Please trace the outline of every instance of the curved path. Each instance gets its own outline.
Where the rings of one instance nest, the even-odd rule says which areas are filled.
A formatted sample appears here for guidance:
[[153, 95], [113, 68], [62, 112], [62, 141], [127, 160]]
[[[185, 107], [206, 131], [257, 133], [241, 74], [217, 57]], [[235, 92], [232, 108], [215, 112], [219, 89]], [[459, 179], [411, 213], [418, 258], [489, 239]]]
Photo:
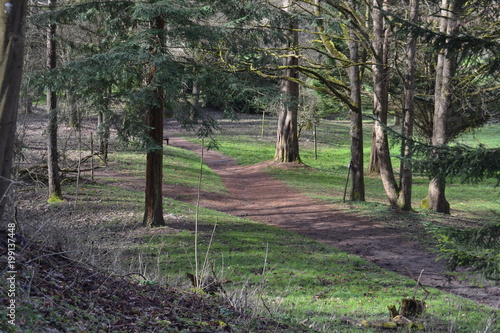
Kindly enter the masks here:
[[[500, 301], [500, 291], [498, 287], [479, 288], [455, 281], [451, 281], [445, 276], [442, 263], [436, 262], [436, 255], [423, 250], [421, 245], [407, 240], [395, 231], [369, 220], [342, 212], [327, 204], [313, 199], [294, 190], [263, 172], [263, 168], [274, 163], [268, 162], [250, 166], [239, 166], [236, 161], [216, 151], [204, 151], [204, 162], [215, 172], [220, 175], [229, 192], [229, 196], [215, 195], [208, 193], [202, 193], [201, 204], [202, 206], [296, 232], [302, 235], [323, 242], [350, 253], [358, 255], [384, 268], [409, 277], [418, 277], [423, 269], [423, 274], [420, 280], [423, 284], [439, 288], [474, 300], [498, 309]], [[201, 155], [201, 147], [181, 138], [170, 138], [171, 145], [196, 152]], [[177, 194], [175, 198], [185, 201], [193, 201], [196, 197], [194, 192]], [[166, 195], [177, 192], [167, 190]]]

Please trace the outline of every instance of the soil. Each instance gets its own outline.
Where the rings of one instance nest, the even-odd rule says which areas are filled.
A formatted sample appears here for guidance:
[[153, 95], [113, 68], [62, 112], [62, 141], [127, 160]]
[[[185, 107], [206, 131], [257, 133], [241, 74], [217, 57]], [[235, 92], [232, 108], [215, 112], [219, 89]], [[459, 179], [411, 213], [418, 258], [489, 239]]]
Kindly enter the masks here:
[[[313, 199], [292, 189], [265, 173], [265, 168], [270, 166], [287, 167], [301, 167], [297, 165], [280, 165], [271, 161], [249, 166], [238, 165], [236, 161], [214, 150], [204, 150], [204, 162], [215, 172], [220, 175], [229, 192], [228, 197], [206, 192], [201, 195], [200, 204], [202, 206], [296, 232], [302, 235], [328, 244], [352, 254], [360, 256], [386, 269], [420, 281], [423, 285], [430, 286], [459, 295], [498, 309], [500, 304], [500, 286], [480, 287], [474, 284], [453, 279], [446, 273], [445, 264], [436, 260], [436, 254], [426, 250], [423, 244], [409, 240], [396, 230], [365, 218], [343, 212], [330, 205]], [[195, 191], [166, 186], [163, 194], [182, 201], [194, 202], [197, 198]], [[181, 138], [170, 138], [170, 145], [193, 151], [201, 155], [201, 147]]]

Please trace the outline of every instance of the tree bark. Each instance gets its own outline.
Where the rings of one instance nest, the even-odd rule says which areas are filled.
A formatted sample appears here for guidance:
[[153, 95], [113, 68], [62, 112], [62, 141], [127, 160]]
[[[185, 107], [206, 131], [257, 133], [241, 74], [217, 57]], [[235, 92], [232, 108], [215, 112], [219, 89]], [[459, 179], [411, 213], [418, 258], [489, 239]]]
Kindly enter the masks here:
[[[414, 100], [415, 90], [416, 58], [416, 48], [417, 40], [416, 36], [409, 36], [408, 40], [405, 78], [402, 125], [402, 133], [403, 137], [402, 148], [402, 156], [400, 172], [400, 176], [401, 192], [398, 205], [402, 211], [411, 211], [412, 189], [412, 172], [411, 168], [412, 148], [413, 146], [412, 141], [414, 120], [415, 106]], [[409, 21], [414, 24], [418, 24], [419, 6], [419, 0], [410, 0], [410, 14]]]
[[103, 161], [107, 162], [108, 153], [108, 149], [110, 133], [109, 124], [107, 120], [106, 122], [106, 116], [105, 114], [102, 110], [98, 112], [98, 126], [99, 148], [99, 154], [103, 160]]
[[[345, 69], [349, 79], [349, 96], [342, 101], [349, 107], [350, 125], [350, 131], [351, 147], [350, 145], [351, 159], [349, 165], [350, 194], [348, 198], [352, 201], [365, 201], [364, 170], [363, 137], [362, 114], [361, 91], [361, 72], [359, 64], [361, 56], [359, 51], [360, 45], [359, 38], [356, 32], [360, 32], [352, 20], [358, 8], [358, 2], [354, 0], [349, 0], [350, 9], [352, 10], [352, 15], [346, 15], [346, 19], [350, 20], [349, 31], [350, 36], [348, 44], [349, 50], [349, 66]], [[323, 44], [332, 59], [338, 59], [333, 41], [327, 35], [321, 18], [322, 12], [322, 0], [315, 0], [314, 4], [316, 8], [315, 13], [318, 18], [316, 21], [317, 28]], [[339, 67], [346, 67], [346, 61], [337, 60]]]
[[[165, 225], [163, 214], [163, 197], [162, 193], [163, 179], [163, 141], [163, 108], [159, 106], [150, 106], [147, 117], [147, 125], [150, 129], [148, 134], [150, 138], [152, 146], [147, 153], [146, 170], [145, 210], [143, 224], [148, 227]], [[157, 91], [157, 98], [161, 98], [160, 91]]]
[[281, 110], [278, 121], [276, 147], [274, 160], [277, 162], [301, 162], [299, 153], [298, 134], [298, 124], [297, 126], [298, 112], [299, 84], [290, 79], [298, 78], [298, 72], [296, 68], [298, 65], [298, 58], [294, 49], [298, 44], [298, 22], [296, 17], [293, 17], [293, 0], [283, 0], [284, 10], [291, 14], [290, 21], [288, 28], [290, 33], [290, 41], [287, 48], [294, 54], [284, 58], [285, 76], [281, 83], [282, 100], [281, 103]]
[[380, 173], [379, 160], [378, 153], [377, 155], [376, 137], [376, 133], [375, 122], [372, 128], [372, 133], [371, 147], [369, 161], [368, 168], [367, 170], [369, 173], [378, 174]]
[[[452, 100], [452, 80], [455, 75], [457, 64], [457, 54], [456, 50], [450, 47], [446, 47], [438, 53], [436, 72], [435, 93], [432, 141], [432, 145], [437, 147], [447, 144], [450, 136], [451, 102]], [[423, 201], [422, 206], [444, 214], [450, 214], [450, 205], [445, 196], [446, 180], [444, 174], [437, 174], [429, 183], [428, 197]], [[441, 0], [440, 32], [450, 36], [458, 35], [459, 27], [457, 16], [462, 10], [465, 0]], [[436, 159], [440, 156], [434, 156]]]
[[190, 121], [194, 122], [199, 119], [201, 105], [200, 104], [200, 89], [199, 84], [197, 80], [193, 80], [192, 95], [192, 99], [193, 99], [191, 107], [190, 116]]
[[[363, 134], [361, 92], [361, 80], [359, 66], [359, 45], [358, 38], [355, 32], [355, 28], [350, 26], [350, 39], [348, 44], [351, 64], [348, 71], [350, 86], [351, 90], [350, 97], [352, 101], [352, 106], [349, 111], [350, 121], [350, 133], [351, 143], [350, 150], [351, 154], [350, 169], [350, 178], [351, 182], [350, 193], [350, 201], [365, 201], [364, 169], [363, 140]], [[356, 0], [350, 0], [350, 5], [356, 10]]]
[[19, 103], [19, 97], [23, 68], [24, 52], [25, 21], [27, 4], [25, 0], [17, 0], [13, 4], [7, 0], [0, 0], [0, 7], [1, 8], [0, 15], [0, 220], [2, 217], [8, 202], [8, 194], [12, 184], [11, 173], [15, 135]]
[[387, 0], [373, 0], [373, 35], [374, 65], [372, 65], [374, 85], [374, 115], [376, 120], [374, 126], [375, 151], [378, 156], [381, 179], [391, 207], [397, 207], [399, 193], [399, 189], [396, 181], [391, 161], [388, 140], [386, 130], [388, 115], [388, 63], [387, 57], [388, 49], [388, 36], [384, 28], [384, 19], [381, 10], [382, 8], [387, 9]]
[[[62, 201], [62, 193], [59, 173], [58, 150], [57, 140], [58, 138], [58, 124], [57, 95], [55, 91], [47, 87], [48, 126], [47, 131], [48, 140], [47, 145], [48, 184], [48, 202], [55, 202]], [[47, 68], [49, 71], [56, 68], [57, 60], [56, 52], [57, 48], [55, 37], [56, 33], [57, 25], [49, 22], [47, 30]], [[56, 0], [48, 0], [49, 8], [55, 8]]]
[[[146, 83], [151, 86], [156, 86], [153, 100], [151, 101], [147, 111], [147, 115], [146, 124], [148, 128], [148, 148], [146, 166], [145, 213], [144, 211], [143, 225], [147, 227], [166, 225], [163, 214], [163, 197], [162, 193], [163, 181], [163, 118], [164, 120], [163, 109], [164, 101], [162, 88], [156, 83], [155, 76], [157, 68], [151, 64], [149, 75]], [[165, 23], [163, 18], [157, 17], [151, 24], [152, 29], [158, 30], [157, 43], [163, 44], [163, 32]]]

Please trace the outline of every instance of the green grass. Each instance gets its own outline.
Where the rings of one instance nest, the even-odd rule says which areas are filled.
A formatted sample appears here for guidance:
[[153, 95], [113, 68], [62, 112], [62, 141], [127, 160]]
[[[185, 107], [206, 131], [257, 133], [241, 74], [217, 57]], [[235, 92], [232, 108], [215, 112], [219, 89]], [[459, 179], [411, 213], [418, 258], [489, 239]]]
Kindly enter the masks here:
[[[415, 282], [391, 272], [384, 271], [377, 266], [357, 257], [297, 234], [207, 209], [201, 209], [199, 217], [199, 261], [202, 266], [210, 241], [213, 228], [216, 223], [214, 236], [208, 255], [208, 265], [218, 278], [230, 280], [224, 287], [237, 305], [254, 304], [265, 314], [286, 322], [304, 323], [327, 332], [338, 330], [342, 332], [357, 332], [358, 329], [340, 324], [340, 319], [343, 315], [359, 319], [383, 320], [388, 317], [387, 306], [399, 303], [403, 297], [413, 297]], [[183, 277], [186, 272], [194, 273], [194, 206], [165, 198], [165, 210], [171, 213], [167, 228], [158, 228], [153, 234], [145, 233], [143, 228], [137, 229], [136, 240], [128, 246], [122, 257], [123, 265], [154, 280], [161, 280], [170, 284], [179, 283], [188, 286], [188, 279]], [[443, 332], [454, 326], [459, 327], [452, 332], [473, 332], [481, 328], [491, 315], [490, 310], [457, 296], [430, 289], [431, 293], [426, 300], [428, 308], [423, 320], [429, 332]], [[141, 204], [138, 192], [123, 190], [119, 191], [121, 204], [127, 203], [129, 210], [139, 212]], [[82, 188], [82, 195], [107, 198], [115, 191], [93, 186]], [[417, 297], [423, 297], [423, 291], [419, 290]], [[118, 218], [113, 223], [120, 223]], [[128, 220], [123, 218], [121, 224]]]
[[[301, 323], [325, 332], [359, 332], [358, 328], [342, 325], [339, 319], [344, 315], [358, 319], [385, 320], [388, 316], [387, 305], [397, 305], [402, 298], [414, 296], [415, 281], [385, 270], [360, 258], [290, 232], [207, 209], [201, 209], [199, 217], [199, 261], [201, 266], [208, 251], [207, 261], [211, 271], [219, 278], [231, 281], [225, 284], [226, 293], [232, 298], [236, 307], [250, 305], [260, 310], [261, 314], [283, 321]], [[185, 273], [194, 273], [194, 226], [195, 206], [166, 198], [164, 208], [167, 213], [167, 227], [154, 229], [154, 233], [139, 227], [143, 196], [142, 192], [88, 184], [79, 190], [82, 201], [92, 198], [92, 202], [84, 203], [95, 205], [94, 209], [118, 209], [124, 214], [118, 214], [108, 222], [110, 233], [120, 225], [127, 225], [136, 230], [134, 239], [114, 246], [125, 247], [121, 257], [121, 264], [128, 270], [139, 272], [147, 277], [151, 283], [164, 282], [189, 286]], [[341, 203], [349, 156], [347, 122], [323, 122], [319, 131], [319, 159], [314, 161], [310, 134], [304, 132], [301, 141], [301, 153], [303, 160], [310, 168], [295, 170], [269, 169], [270, 173], [303, 192], [334, 204], [343, 209], [391, 224], [407, 227], [410, 231], [424, 221], [440, 221], [448, 218], [420, 210], [403, 216], [388, 209], [380, 181], [376, 176], [367, 175], [366, 182], [368, 203]], [[423, 319], [427, 332], [482, 332], [493, 315], [491, 309], [462, 298], [430, 288], [431, 293], [426, 300], [428, 308]], [[227, 129], [224, 134], [217, 137], [222, 152], [238, 159], [241, 163], [250, 164], [272, 159], [274, 152], [273, 123], [268, 123], [265, 137], [260, 137], [260, 120], [256, 118], [245, 122], [245, 131], [231, 122], [223, 122]], [[453, 208], [460, 210], [461, 218], [492, 216], [489, 211], [498, 211], [498, 192], [490, 181], [480, 185], [451, 185], [447, 194]], [[165, 150], [165, 183], [196, 188], [199, 180], [199, 158], [196, 154], [168, 146]], [[121, 171], [137, 177], [143, 177], [145, 154], [140, 152], [115, 152], [110, 159]], [[222, 194], [225, 190], [219, 177], [204, 165], [203, 188]], [[414, 192], [415, 202], [426, 195], [426, 179], [416, 178]], [[365, 130], [369, 138], [370, 126], [367, 122]], [[368, 159], [369, 147], [367, 140], [365, 153]], [[423, 291], [419, 290], [416, 297], [423, 297]], [[211, 237], [214, 224], [216, 228], [211, 243]]]
[[[308, 195], [321, 197], [330, 202], [341, 202], [343, 195], [347, 174], [347, 166], [350, 160], [349, 125], [346, 121], [332, 121], [322, 120], [317, 132], [318, 150], [318, 159], [314, 159], [313, 141], [312, 132], [304, 130], [301, 135], [300, 146], [300, 153], [302, 161], [312, 169], [306, 170], [293, 170], [271, 169], [270, 173]], [[244, 128], [236, 126], [228, 121], [221, 122], [225, 131], [216, 137], [220, 147], [220, 151], [236, 159], [243, 165], [253, 164], [272, 159], [274, 155], [274, 138], [273, 134], [275, 123], [268, 121], [264, 137], [260, 136], [260, 119], [256, 117], [245, 122]], [[451, 205], [452, 215], [471, 217], [482, 219], [494, 219], [500, 212], [500, 187], [495, 187], [497, 181], [490, 179], [477, 184], [469, 184], [451, 183], [447, 188], [447, 198]], [[500, 147], [500, 125], [489, 125], [464, 135], [457, 141], [471, 145], [481, 143], [490, 148]], [[366, 187], [366, 201], [384, 205], [388, 203], [381, 181], [377, 175], [371, 175], [367, 174], [365, 179]], [[428, 184], [428, 178], [415, 176], [412, 197], [412, 206], [419, 211], [420, 201], [427, 196]], [[364, 121], [364, 145], [365, 167], [368, 163], [371, 145], [371, 121]], [[394, 170], [399, 171], [399, 162], [398, 158], [393, 158]], [[398, 154], [398, 146], [391, 148], [393, 154]], [[364, 204], [355, 206], [363, 211]], [[190, 140], [197, 141], [196, 137]]]
[[[199, 221], [199, 261], [201, 266], [210, 242], [213, 225], [217, 225], [208, 256], [209, 267], [218, 277], [231, 281], [225, 287], [238, 304], [246, 302], [260, 304], [260, 310], [269, 309], [274, 317], [282, 320], [303, 323], [324, 331], [357, 332], [357, 328], [340, 325], [340, 317], [344, 315], [360, 319], [387, 319], [387, 305], [398, 304], [403, 297], [413, 297], [415, 282], [384, 270], [355, 256], [346, 254], [334, 248], [280, 229], [206, 209], [201, 209]], [[388, 210], [380, 181], [376, 176], [366, 176], [368, 202], [358, 204], [342, 203], [349, 149], [345, 134], [347, 123], [327, 123], [318, 136], [321, 141], [318, 160], [314, 160], [310, 138], [303, 134], [302, 158], [310, 168], [294, 170], [270, 169], [272, 174], [309, 195], [328, 201], [345, 209], [355, 209], [360, 214], [392, 223], [409, 225], [427, 220], [438, 220], [442, 217], [422, 211], [402, 216]], [[142, 240], [129, 247], [125, 253], [124, 264], [129, 267], [138, 267], [140, 258], [142, 272], [153, 279], [158, 278], [171, 282], [180, 280], [186, 285], [188, 281], [183, 275], [187, 272], [194, 273], [194, 221], [195, 207], [170, 199], [165, 199], [165, 208], [171, 218], [163, 232], [141, 236]], [[424, 322], [429, 332], [479, 332], [491, 315], [490, 309], [453, 295], [430, 289], [431, 293], [427, 300], [428, 307]], [[217, 138], [222, 152], [238, 159], [241, 163], [250, 164], [272, 159], [274, 152], [273, 138], [241, 133], [233, 135], [229, 131]], [[463, 210], [467, 216], [475, 216], [498, 208], [485, 190], [499, 192], [488, 183], [478, 185], [451, 185], [447, 194], [454, 208]], [[166, 146], [165, 179], [167, 183], [196, 187], [199, 173], [199, 158], [194, 154]], [[123, 169], [139, 175], [143, 174], [144, 154], [117, 154], [113, 156]], [[203, 186], [220, 192], [224, 190], [219, 178], [208, 169], [204, 169]], [[425, 196], [427, 183], [425, 179], [416, 178], [414, 196], [421, 199]], [[247, 130], [259, 132], [259, 122], [248, 125]], [[369, 147], [367, 141], [365, 154], [368, 159]], [[138, 200], [136, 192], [131, 200]], [[368, 123], [365, 132], [370, 133]], [[104, 198], [110, 194], [103, 192]], [[422, 297], [421, 289], [417, 296]]]
[[[195, 153], [171, 146], [164, 146], [163, 176], [166, 183], [194, 188], [197, 188], [199, 182], [200, 162], [200, 157]], [[139, 151], [129, 151], [113, 153], [112, 162], [118, 170], [135, 177], [145, 177], [145, 171], [144, 167], [147, 153]], [[202, 190], [218, 193], [227, 193], [219, 175], [203, 164], [202, 169], [204, 181], [202, 184]]]
[[500, 147], [500, 129], [498, 124], [490, 124], [475, 130], [462, 135], [456, 140], [460, 143], [465, 144], [471, 146], [476, 146], [480, 144], [484, 145], [488, 148], [496, 148]]

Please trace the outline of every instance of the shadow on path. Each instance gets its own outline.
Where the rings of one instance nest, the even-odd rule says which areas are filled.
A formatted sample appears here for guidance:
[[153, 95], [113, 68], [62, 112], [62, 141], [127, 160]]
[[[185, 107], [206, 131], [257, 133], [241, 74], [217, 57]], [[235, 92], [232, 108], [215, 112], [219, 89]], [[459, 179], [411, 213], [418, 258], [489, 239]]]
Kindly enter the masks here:
[[[421, 245], [406, 239], [395, 231], [369, 220], [339, 211], [330, 205], [320, 202], [300, 193], [266, 174], [263, 169], [275, 162], [266, 162], [249, 166], [240, 166], [232, 159], [216, 151], [203, 151], [204, 162], [215, 172], [220, 175], [229, 192], [228, 197], [206, 193], [201, 195], [201, 206], [289, 230], [333, 246], [352, 254], [358, 255], [384, 268], [408, 277], [417, 278], [423, 270], [421, 281], [424, 285], [431, 286], [469, 298], [483, 304], [498, 308], [499, 304], [500, 291], [498, 287], [480, 288], [456, 281], [451, 281], [444, 275], [444, 264], [436, 261], [436, 255], [422, 249]], [[170, 138], [170, 145], [193, 151], [201, 155], [201, 147], [181, 138]]]

